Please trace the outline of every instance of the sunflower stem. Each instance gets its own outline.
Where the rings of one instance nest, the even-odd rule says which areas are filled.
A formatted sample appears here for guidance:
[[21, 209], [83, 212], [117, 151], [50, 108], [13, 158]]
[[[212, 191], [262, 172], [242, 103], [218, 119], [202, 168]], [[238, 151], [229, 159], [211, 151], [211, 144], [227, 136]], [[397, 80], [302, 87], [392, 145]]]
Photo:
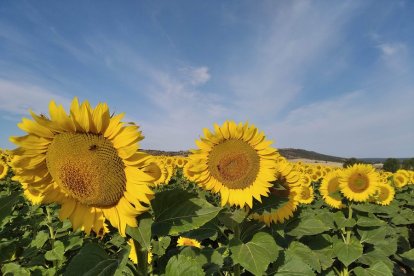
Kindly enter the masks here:
[[134, 240], [133, 239], [134, 243], [137, 257], [137, 271], [140, 276], [147, 276], [148, 274], [148, 254], [147, 250], [144, 249], [138, 241]]
[[[54, 248], [55, 238], [55, 232], [53, 228], [52, 221], [53, 223], [53, 217], [52, 219], [51, 211], [49, 206], [46, 206], [45, 209], [46, 209], [47, 219], [47, 225], [49, 230], [50, 238], [49, 240], [51, 245], [52, 249]], [[53, 260], [53, 267], [55, 267], [57, 269], [58, 264], [57, 260]]]
[[[346, 244], [349, 244], [351, 240], [351, 238], [352, 228], [348, 227], [347, 226], [346, 237]], [[353, 212], [352, 211], [352, 206], [350, 203], [348, 206], [348, 220], [352, 219]]]
[[[241, 271], [240, 264], [235, 264], [233, 269], [234, 271], [234, 276], [239, 276], [241, 275]], [[236, 225], [234, 231], [234, 238], [240, 240], [240, 230], [239, 225]]]

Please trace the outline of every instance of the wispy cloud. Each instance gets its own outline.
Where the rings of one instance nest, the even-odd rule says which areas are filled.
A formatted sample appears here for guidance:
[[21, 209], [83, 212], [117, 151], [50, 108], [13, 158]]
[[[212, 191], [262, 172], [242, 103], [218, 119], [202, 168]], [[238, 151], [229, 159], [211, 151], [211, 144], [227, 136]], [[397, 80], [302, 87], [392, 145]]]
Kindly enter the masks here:
[[66, 106], [67, 107], [70, 103], [70, 99], [61, 95], [52, 92], [45, 88], [33, 84], [27, 83], [13, 82], [8, 80], [0, 79], [0, 110], [15, 115], [28, 115], [28, 110], [31, 109], [38, 113], [47, 111], [49, 102], [53, 99], [57, 102]]

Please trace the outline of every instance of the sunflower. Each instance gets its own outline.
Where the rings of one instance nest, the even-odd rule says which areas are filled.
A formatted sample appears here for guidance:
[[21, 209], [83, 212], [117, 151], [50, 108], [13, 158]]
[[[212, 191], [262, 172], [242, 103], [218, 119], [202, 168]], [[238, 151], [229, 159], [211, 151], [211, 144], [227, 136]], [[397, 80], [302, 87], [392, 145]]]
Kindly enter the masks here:
[[395, 192], [394, 188], [391, 186], [387, 184], [382, 184], [382, 183], [378, 185], [377, 192], [374, 196], [374, 199], [375, 203], [382, 205], [389, 205], [394, 198]]
[[49, 104], [50, 119], [43, 115], [39, 116], [31, 112], [33, 120], [24, 118], [18, 126], [29, 134], [21, 137], [10, 137], [11, 141], [19, 146], [13, 153], [12, 167], [15, 173], [14, 180], [19, 181], [24, 189], [24, 194], [33, 204], [50, 203], [55, 202], [61, 205], [59, 216], [61, 220], [69, 218], [72, 223], [73, 229], [82, 229], [88, 234], [92, 230], [99, 235], [103, 235], [107, 230], [105, 223], [105, 218], [118, 229], [121, 235], [125, 236], [126, 226], [136, 227], [137, 223], [135, 217], [147, 210], [154, 192], [148, 187], [154, 179], [140, 169], [146, 166], [148, 155], [138, 151], [138, 142], [144, 138], [136, 125], [124, 125], [121, 120], [125, 114], [111, 116], [108, 107], [105, 103], [100, 103], [93, 109], [86, 100], [81, 105], [75, 97], [71, 105], [70, 114], [66, 114], [64, 108], [53, 101]]
[[379, 175], [371, 165], [363, 164], [354, 164], [353, 166], [349, 167], [342, 171], [339, 181], [339, 186], [341, 191], [344, 195], [347, 198], [354, 201], [361, 202], [368, 200], [370, 196], [374, 195], [377, 189], [378, 184], [380, 183], [380, 179]]
[[285, 159], [283, 158], [278, 158], [276, 173], [277, 179], [272, 184], [270, 196], [263, 198], [262, 202], [255, 201], [251, 210], [252, 214], [251, 217], [256, 220], [263, 222], [268, 226], [272, 223], [281, 223], [293, 216], [294, 211], [296, 210], [299, 203], [299, 195], [303, 179], [300, 177], [300, 173], [295, 170], [294, 166]]
[[276, 160], [279, 156], [277, 150], [271, 147], [272, 141], [266, 139], [264, 133], [259, 131], [254, 125], [244, 124], [240, 123], [236, 125], [235, 121], [226, 121], [222, 126], [214, 125], [214, 132], [204, 128], [204, 136], [195, 142], [200, 149], [192, 150], [189, 159], [189, 169], [196, 177], [198, 185], [215, 193], [220, 193], [221, 197], [221, 205], [229, 204], [243, 207], [246, 205], [252, 207], [253, 198], [261, 202], [261, 196], [267, 196], [272, 185], [271, 182], [275, 180], [275, 174]]
[[158, 186], [164, 184], [166, 179], [167, 173], [165, 166], [157, 159], [156, 158], [152, 158], [146, 162], [148, 165], [142, 169], [145, 173], [153, 177], [153, 179], [154, 179], [152, 183], [154, 186]]
[[393, 175], [393, 181], [394, 185], [398, 188], [402, 188], [408, 184], [410, 180], [410, 176], [407, 170], [397, 170]]
[[302, 185], [298, 187], [296, 187], [294, 188], [296, 193], [297, 193], [297, 200], [299, 203], [306, 204], [310, 204], [313, 202], [314, 198], [314, 190], [312, 186], [308, 185]]
[[343, 203], [342, 202], [342, 197], [339, 191], [339, 180], [340, 176], [338, 171], [332, 171], [326, 175], [323, 179], [320, 185], [319, 190], [319, 191], [321, 195], [324, 200], [330, 207], [339, 209], [344, 207]]
[[175, 159], [175, 166], [179, 168], [183, 168], [187, 162], [188, 161], [186, 157], [182, 156], [177, 156]]
[[194, 239], [183, 237], [179, 237], [179, 239], [177, 241], [177, 246], [181, 246], [181, 247], [185, 246], [189, 246], [194, 247], [201, 248], [201, 246], [200, 242]]
[[9, 169], [9, 167], [6, 162], [4, 162], [0, 157], [0, 180], [6, 177]]
[[[134, 239], [129, 239], [128, 242], [129, 245], [131, 249], [130, 248], [129, 258], [134, 264], [138, 264], [138, 258], [134, 241], [132, 240]], [[149, 264], [153, 263], [152, 262], [153, 255], [151, 251], [148, 251], [147, 256], [147, 263]]]

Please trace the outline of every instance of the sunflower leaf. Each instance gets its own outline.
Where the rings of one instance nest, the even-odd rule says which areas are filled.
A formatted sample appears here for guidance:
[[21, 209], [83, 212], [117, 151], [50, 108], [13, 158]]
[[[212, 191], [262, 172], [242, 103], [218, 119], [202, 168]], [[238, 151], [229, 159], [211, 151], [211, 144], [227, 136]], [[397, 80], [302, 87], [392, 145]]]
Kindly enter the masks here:
[[384, 262], [380, 261], [379, 261], [366, 269], [361, 267], [357, 267], [353, 269], [354, 274], [357, 276], [386, 276], [393, 275], [392, 271]]
[[65, 275], [75, 275], [73, 276], [84, 275], [90, 271], [94, 271], [94, 268], [102, 265], [101, 262], [110, 259], [104, 249], [97, 244], [93, 243], [86, 243], [76, 256], [73, 257], [67, 267]]
[[15, 192], [5, 197], [1, 197], [0, 200], [0, 226], [3, 222], [3, 220], [4, 220], [9, 216], [10, 216], [12, 210], [14, 206], [17, 202], [19, 198], [20, 194], [19, 192]]
[[269, 264], [277, 259], [279, 249], [275, 241], [271, 235], [267, 233], [263, 232], [257, 232], [249, 242], [245, 243], [238, 239], [232, 239], [229, 244], [230, 248], [234, 262], [239, 264], [247, 270], [255, 275], [263, 275], [267, 268]]
[[202, 264], [200, 263], [195, 259], [194, 258], [183, 255], [179, 254], [181, 255], [171, 257], [168, 262], [166, 266], [165, 275], [171, 276], [192, 275], [197, 276], [201, 276], [205, 275], [205, 274], [202, 268]]
[[363, 247], [361, 243], [356, 239], [352, 237], [350, 241], [347, 245], [344, 241], [340, 240], [336, 241], [333, 245], [333, 248], [334, 252], [340, 261], [346, 266], [348, 266], [360, 257], [362, 256], [363, 251]]
[[182, 190], [171, 190], [158, 193], [152, 201], [152, 206], [154, 213], [154, 222], [152, 225], [152, 233], [159, 236], [168, 235], [175, 235], [198, 228], [215, 218], [222, 209], [214, 206], [205, 200], [198, 198], [194, 195]]
[[133, 227], [133, 228], [128, 226], [126, 231], [128, 235], [129, 235], [135, 240], [146, 250], [150, 250], [151, 244], [151, 227], [153, 222], [151, 217], [149, 214], [145, 214], [141, 216], [138, 223], [138, 227]]

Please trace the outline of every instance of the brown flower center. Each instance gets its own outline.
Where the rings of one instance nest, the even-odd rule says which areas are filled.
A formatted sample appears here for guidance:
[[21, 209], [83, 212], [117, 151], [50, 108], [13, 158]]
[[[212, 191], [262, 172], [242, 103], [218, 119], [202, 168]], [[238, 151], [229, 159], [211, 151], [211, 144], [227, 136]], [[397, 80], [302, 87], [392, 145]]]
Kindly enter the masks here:
[[98, 135], [83, 133], [63, 133], [56, 136], [49, 147], [46, 156], [47, 166], [51, 175], [57, 184], [70, 195], [81, 203], [87, 205], [97, 207], [110, 207], [116, 205], [124, 193], [126, 185], [126, 179], [123, 162], [110, 141], [103, 137]]

